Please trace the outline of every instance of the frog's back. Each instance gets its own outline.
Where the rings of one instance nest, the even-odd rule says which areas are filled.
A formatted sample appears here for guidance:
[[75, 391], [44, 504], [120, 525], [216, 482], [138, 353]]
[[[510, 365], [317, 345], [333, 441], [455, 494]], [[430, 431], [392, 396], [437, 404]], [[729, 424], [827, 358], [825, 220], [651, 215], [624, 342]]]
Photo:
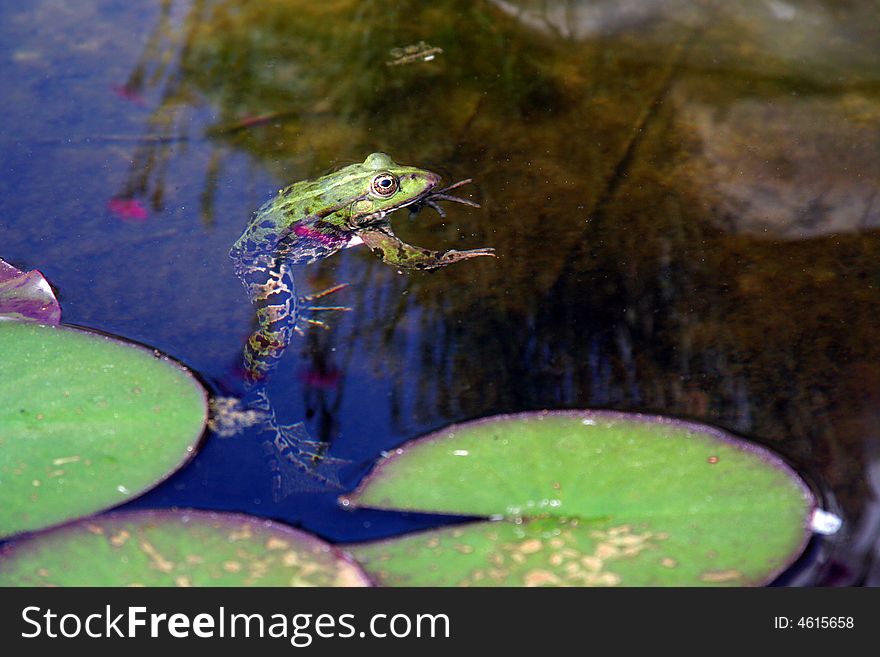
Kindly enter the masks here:
[[233, 251], [242, 250], [247, 252], [273, 250], [279, 239], [290, 233], [296, 224], [313, 222], [325, 213], [326, 209], [344, 202], [351, 194], [350, 182], [363, 176], [363, 165], [355, 164], [323, 176], [294, 183], [282, 189], [271, 199], [265, 203], [256, 211], [244, 232], [233, 247]]
[[302, 211], [292, 199], [297, 198], [297, 190], [307, 185], [308, 180], [290, 186], [279, 191], [277, 195], [263, 204], [259, 209], [255, 211], [249, 223], [242, 234], [232, 247], [230, 253], [234, 258], [236, 253], [246, 253], [272, 252], [277, 248], [278, 242], [284, 232], [289, 230], [291, 226], [303, 217]]

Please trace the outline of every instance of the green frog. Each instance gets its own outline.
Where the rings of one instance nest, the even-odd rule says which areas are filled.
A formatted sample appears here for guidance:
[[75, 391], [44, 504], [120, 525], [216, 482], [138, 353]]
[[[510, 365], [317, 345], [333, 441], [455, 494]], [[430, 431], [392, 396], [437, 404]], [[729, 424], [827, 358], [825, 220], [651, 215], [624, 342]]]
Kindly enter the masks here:
[[449, 192], [471, 181], [467, 179], [441, 189], [439, 175], [414, 167], [397, 164], [385, 153], [372, 153], [361, 163], [349, 165], [331, 174], [289, 185], [259, 209], [229, 254], [255, 308], [258, 326], [245, 345], [244, 356], [246, 395], [242, 404], [261, 413], [276, 476], [276, 498], [286, 495], [285, 473], [304, 470], [325, 483], [336, 483], [330, 475], [320, 473], [320, 466], [332, 466], [335, 460], [322, 455], [322, 444], [310, 440], [302, 424], [282, 425], [277, 422], [266, 389], [266, 381], [279, 362], [294, 332], [301, 332], [303, 323], [322, 324], [315, 313], [347, 309], [313, 303], [345, 286], [338, 286], [314, 295], [298, 297], [292, 272], [294, 267], [309, 264], [328, 257], [342, 249], [363, 244], [387, 264], [406, 270], [432, 270], [475, 257], [494, 256], [494, 248], [434, 251], [407, 244], [394, 235], [390, 223], [390, 214], [407, 207], [413, 214], [428, 206], [443, 214], [438, 202], [444, 200], [480, 207]]

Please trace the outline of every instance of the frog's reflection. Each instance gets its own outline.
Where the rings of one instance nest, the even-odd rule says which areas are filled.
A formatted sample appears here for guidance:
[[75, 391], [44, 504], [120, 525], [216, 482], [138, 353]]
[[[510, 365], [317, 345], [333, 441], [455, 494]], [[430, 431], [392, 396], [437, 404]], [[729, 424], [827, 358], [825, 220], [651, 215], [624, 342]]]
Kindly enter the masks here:
[[440, 177], [434, 173], [394, 163], [386, 154], [373, 153], [362, 163], [350, 165], [332, 174], [290, 185], [259, 209], [230, 252], [236, 272], [256, 310], [257, 327], [244, 347], [245, 394], [238, 404], [237, 414], [246, 416], [259, 430], [274, 473], [273, 489], [277, 501], [292, 492], [307, 489], [339, 487], [338, 473], [344, 462], [325, 455], [325, 444], [311, 439], [302, 422], [282, 424], [277, 417], [266, 386], [292, 338], [305, 324], [322, 324], [321, 316], [345, 307], [322, 304], [325, 298], [345, 286], [336, 286], [313, 295], [298, 297], [293, 272], [295, 267], [307, 265], [327, 257], [344, 248], [365, 244], [386, 263], [401, 269], [430, 270], [475, 257], [495, 255], [493, 249], [431, 251], [405, 243], [395, 236], [390, 227], [390, 214], [406, 206], [414, 213], [427, 205], [442, 213], [438, 202], [444, 200], [476, 206], [474, 202], [449, 194], [468, 180], [439, 190]]

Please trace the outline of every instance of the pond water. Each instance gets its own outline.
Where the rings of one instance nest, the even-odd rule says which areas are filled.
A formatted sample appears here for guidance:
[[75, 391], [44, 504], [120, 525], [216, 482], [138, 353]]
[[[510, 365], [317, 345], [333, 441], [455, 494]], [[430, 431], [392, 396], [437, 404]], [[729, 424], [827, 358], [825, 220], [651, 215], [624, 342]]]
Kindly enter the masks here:
[[[873, 1], [450, 0], [387, 2], [372, 0], [157, 0], [0, 3], [0, 84], [4, 90], [4, 120], [0, 128], [0, 257], [23, 269], [40, 269], [58, 290], [65, 322], [100, 329], [160, 349], [194, 369], [218, 395], [242, 390], [242, 346], [254, 326], [253, 311], [227, 254], [255, 210], [285, 184], [328, 172], [377, 150], [453, 180], [474, 178], [468, 192], [481, 209], [447, 203], [445, 219], [427, 209], [413, 219], [395, 215], [394, 230], [410, 243], [436, 249], [494, 246], [497, 254], [430, 272], [400, 274], [363, 249], [348, 249], [295, 273], [303, 292], [349, 283], [332, 301], [353, 308], [295, 339], [268, 385], [279, 419], [304, 422], [311, 436], [330, 442], [330, 455], [347, 461], [341, 483], [351, 489], [381, 453], [434, 428], [493, 414], [548, 408], [601, 408], [659, 413], [717, 425], [773, 448], [797, 467], [845, 522], [842, 531], [811, 549], [811, 583], [880, 584], [872, 559], [880, 530], [878, 442], [880, 424], [880, 4]], [[195, 460], [165, 483], [128, 506], [235, 510], [283, 520], [336, 542], [362, 540], [437, 524], [422, 516], [339, 509], [335, 491], [296, 493], [276, 502], [263, 452], [247, 432], [227, 439], [209, 435]]]

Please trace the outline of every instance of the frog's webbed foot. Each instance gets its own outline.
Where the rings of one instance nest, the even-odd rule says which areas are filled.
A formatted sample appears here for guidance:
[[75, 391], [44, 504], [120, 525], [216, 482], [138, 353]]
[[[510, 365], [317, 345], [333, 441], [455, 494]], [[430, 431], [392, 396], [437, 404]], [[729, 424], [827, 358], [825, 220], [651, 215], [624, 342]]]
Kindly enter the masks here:
[[388, 264], [404, 269], [430, 270], [442, 267], [464, 260], [477, 257], [495, 255], [493, 248], [482, 248], [460, 251], [456, 250], [440, 251], [434, 251], [407, 244], [398, 238], [388, 226], [376, 226], [360, 230], [359, 235], [370, 250]]
[[292, 493], [299, 492], [316, 492], [342, 488], [337, 472], [351, 461], [326, 456], [327, 443], [311, 440], [302, 422], [289, 425], [276, 425], [272, 427], [274, 435], [263, 443], [264, 448], [270, 459], [270, 467], [273, 473], [273, 494], [276, 502], [280, 501]]
[[299, 324], [299, 322], [310, 325], [326, 329], [330, 329], [324, 321], [310, 315], [314, 313], [337, 312], [348, 312], [352, 308], [345, 306], [334, 306], [312, 305], [317, 301], [337, 292], [347, 287], [348, 283], [342, 283], [312, 294], [303, 296], [298, 299], [298, 307], [299, 311], [298, 323], [294, 330], [300, 335], [304, 334], [304, 330]]

